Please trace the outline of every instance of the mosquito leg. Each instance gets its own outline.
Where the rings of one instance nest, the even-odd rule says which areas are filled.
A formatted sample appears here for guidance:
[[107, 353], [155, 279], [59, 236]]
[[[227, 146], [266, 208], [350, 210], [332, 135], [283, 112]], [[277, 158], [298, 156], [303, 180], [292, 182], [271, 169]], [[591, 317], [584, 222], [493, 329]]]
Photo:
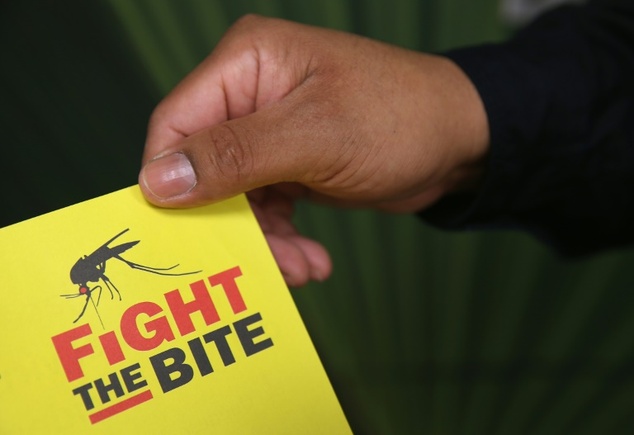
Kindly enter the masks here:
[[[95, 302], [90, 293], [88, 294], [88, 298], [92, 303], [98, 318], [103, 329], [105, 329], [105, 327], [103, 321], [97, 308], [97, 304], [95, 304]], [[101, 293], [101, 289], [100, 287], [100, 291]]]
[[114, 284], [106, 275], [102, 275], [102, 280], [106, 285], [109, 290], [111, 295], [111, 299], [113, 299], [114, 298], [112, 288], [115, 291], [119, 298], [119, 300], [122, 300], [121, 294], [117, 288]]
[[101, 279], [109, 290], [111, 296], [111, 300], [115, 299], [114, 298], [114, 294], [112, 290], [112, 289], [108, 283], [109, 279], [104, 275], [102, 275]]
[[123, 262], [133, 269], [143, 270], [145, 271], [158, 273], [160, 272], [169, 271], [179, 266], [179, 264], [174, 265], [170, 267], [162, 268], [147, 266], [132, 262], [127, 260], [120, 256], [116, 256], [115, 258]]
[[179, 266], [179, 264], [176, 264], [170, 267], [162, 268], [148, 266], [133, 262], [125, 259], [118, 255], [113, 257], [127, 264], [131, 268], [155, 274], [159, 275], [170, 276], [180, 276], [189, 275], [201, 272], [200, 270], [196, 271], [189, 272], [173, 273], [167, 272]]
[[59, 296], [68, 299], [70, 299], [79, 297], [84, 296], [84, 295], [80, 293], [77, 293], [73, 294], [63, 294]]
[[89, 292], [86, 296], [86, 299], [80, 314], [79, 315], [73, 322], [74, 323], [76, 323], [84, 314], [88, 305], [90, 298], [90, 294]]
[[98, 289], [99, 291], [97, 300], [96, 305], [99, 305], [102, 292], [102, 287], [100, 286], [96, 286], [89, 292], [91, 293], [96, 290]]

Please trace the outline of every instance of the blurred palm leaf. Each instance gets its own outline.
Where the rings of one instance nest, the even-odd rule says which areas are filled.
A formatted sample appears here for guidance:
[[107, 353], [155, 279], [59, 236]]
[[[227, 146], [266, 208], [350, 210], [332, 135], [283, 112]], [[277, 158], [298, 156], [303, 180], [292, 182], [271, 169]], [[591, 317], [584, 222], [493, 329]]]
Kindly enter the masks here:
[[[331, 281], [292, 292], [356, 433], [491, 434], [631, 433], [634, 428], [633, 344], [634, 340], [633, 252], [609, 253], [574, 263], [563, 262], [524, 235], [514, 233], [448, 234], [428, 228], [412, 216], [387, 216], [365, 211], [337, 211], [301, 203], [296, 221], [302, 230], [322, 241], [332, 251], [336, 269]], [[135, 183], [148, 115], [156, 103], [210, 51], [230, 24], [245, 13], [259, 13], [358, 33], [414, 49], [441, 50], [462, 44], [503, 37], [506, 31], [497, 21], [496, 2], [388, 0], [300, 2], [288, 0], [138, 0], [107, 0], [88, 2], [14, 2], [1, 5], [0, 45], [2, 56], [0, 108], [3, 146], [0, 168], [5, 186], [1, 218], [4, 225]]]

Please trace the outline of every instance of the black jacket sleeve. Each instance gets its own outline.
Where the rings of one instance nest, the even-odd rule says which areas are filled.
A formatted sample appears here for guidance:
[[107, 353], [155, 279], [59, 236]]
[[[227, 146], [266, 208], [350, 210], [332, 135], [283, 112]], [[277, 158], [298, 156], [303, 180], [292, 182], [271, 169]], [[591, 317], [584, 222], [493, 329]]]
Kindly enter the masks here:
[[446, 229], [517, 228], [529, 231], [567, 255], [579, 255], [634, 242], [634, 0], [601, 0], [582, 6], [566, 6], [547, 13], [505, 43], [460, 49], [447, 53], [469, 76], [478, 90], [487, 111], [491, 141], [482, 184], [475, 193], [449, 195], [420, 215], [430, 223]]

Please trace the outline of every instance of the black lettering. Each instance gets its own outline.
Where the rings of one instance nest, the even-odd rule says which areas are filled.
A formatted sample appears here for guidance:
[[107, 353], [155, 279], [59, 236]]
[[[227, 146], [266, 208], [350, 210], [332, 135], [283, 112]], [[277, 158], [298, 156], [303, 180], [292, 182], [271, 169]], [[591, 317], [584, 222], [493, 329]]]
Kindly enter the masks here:
[[203, 337], [206, 343], [214, 342], [223, 362], [224, 366], [227, 366], [235, 362], [235, 358], [227, 341], [226, 336], [232, 332], [230, 326], [227, 325], [221, 328], [215, 330], [204, 335]]
[[77, 388], [71, 391], [75, 395], [79, 394], [84, 404], [86, 410], [90, 410], [94, 408], [94, 404], [90, 395], [89, 390], [93, 387], [91, 383], [88, 383]]
[[200, 373], [202, 377], [213, 372], [213, 368], [205, 351], [203, 344], [200, 340], [200, 338], [196, 338], [189, 341], [188, 344], [189, 346]]
[[102, 404], [106, 404], [111, 400], [109, 394], [112, 390], [115, 393], [116, 397], [120, 397], [124, 395], [124, 392], [122, 386], [116, 373], [111, 373], [108, 377], [110, 384], [108, 385], [104, 384], [103, 379], [97, 379], [94, 383], [102, 403]]
[[273, 342], [270, 338], [266, 338], [256, 343], [254, 340], [258, 337], [264, 335], [264, 330], [260, 325], [251, 329], [248, 327], [257, 322], [263, 320], [259, 312], [235, 322], [234, 327], [240, 341], [247, 357], [273, 346]]
[[[185, 384], [192, 380], [194, 372], [191, 366], [185, 363], [186, 355], [184, 351], [178, 348], [172, 348], [151, 357], [150, 361], [156, 374], [158, 380], [164, 393], [168, 392]], [[168, 363], [169, 359], [172, 361]]]
[[146, 386], [148, 382], [142, 379], [142, 374], [137, 370], [140, 370], [140, 363], [135, 364], [123, 369], [120, 372], [125, 385], [128, 392], [130, 393]]

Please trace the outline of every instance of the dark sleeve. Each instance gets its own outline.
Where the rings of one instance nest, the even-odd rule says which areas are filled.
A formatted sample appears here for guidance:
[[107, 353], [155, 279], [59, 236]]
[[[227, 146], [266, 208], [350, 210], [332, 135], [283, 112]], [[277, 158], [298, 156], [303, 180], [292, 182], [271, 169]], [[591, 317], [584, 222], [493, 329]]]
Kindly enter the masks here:
[[529, 231], [566, 255], [577, 255], [634, 243], [634, 1], [603, 0], [576, 7], [568, 6], [549, 12], [505, 43], [460, 49], [447, 53], [469, 76], [480, 93], [488, 115], [491, 141], [483, 181], [476, 193], [450, 195], [419, 215], [434, 225], [448, 229], [515, 228]]

